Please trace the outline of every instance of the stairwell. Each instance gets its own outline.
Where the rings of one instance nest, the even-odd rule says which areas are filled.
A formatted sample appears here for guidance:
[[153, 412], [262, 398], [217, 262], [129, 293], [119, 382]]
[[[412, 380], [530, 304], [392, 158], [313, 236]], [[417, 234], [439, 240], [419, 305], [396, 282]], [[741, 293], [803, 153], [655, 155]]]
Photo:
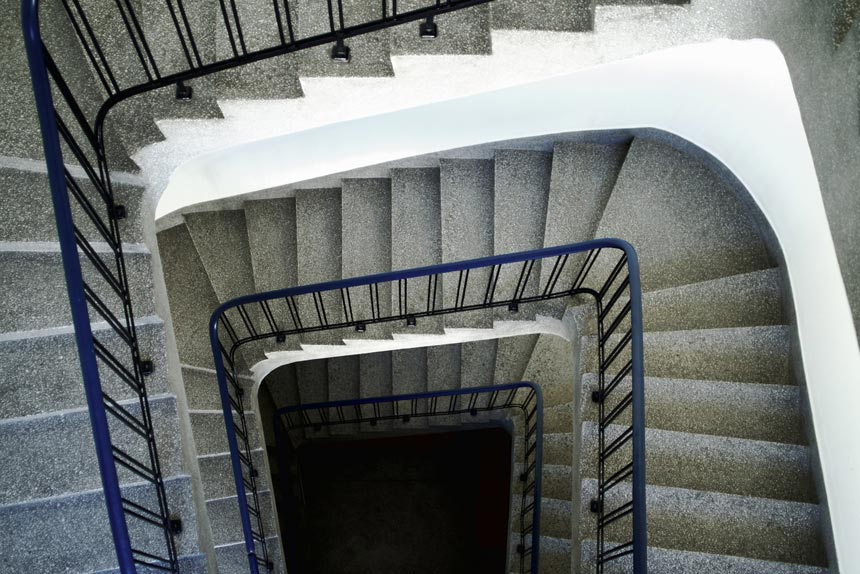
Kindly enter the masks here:
[[[821, 536], [822, 519], [812, 473], [815, 458], [803, 429], [802, 391], [792, 375], [789, 318], [777, 253], [769, 251], [767, 232], [736, 190], [693, 157], [655, 140], [636, 138], [609, 143], [557, 142], [540, 149], [516, 149], [516, 142], [502, 145], [487, 159], [440, 158], [437, 167], [392, 168], [388, 178], [353, 179], [346, 175], [340, 188], [296, 190], [293, 197], [245, 201], [244, 209], [191, 213], [182, 224], [159, 233], [174, 318], [208, 315], [204, 302], [218, 303], [219, 281], [243, 282], [259, 291], [294, 277], [301, 284], [611, 236], [629, 238], [640, 254], [644, 290], [650, 567], [656, 572], [825, 572], [827, 563]], [[593, 553], [594, 519], [589, 509], [596, 477], [594, 463], [596, 406], [590, 398], [596, 384], [593, 328], [590, 308], [571, 303], [522, 312], [513, 319], [526, 322], [544, 313], [563, 319], [568, 339], [551, 334], [501, 337], [492, 327], [512, 318], [487, 311], [429, 321], [404, 334], [405, 328], [328, 335], [327, 340], [290, 341], [270, 349], [270, 359], [300, 350], [344, 356], [293, 363], [271, 372], [260, 387], [260, 405], [271, 409], [296, 404], [532, 380], [543, 386], [545, 401], [544, 489], [541, 556], [543, 572], [568, 572], [590, 567]], [[424, 332], [439, 339], [434, 346], [373, 353], [370, 345], [385, 338], [404, 342]], [[439, 345], [465, 327], [484, 331], [485, 340]], [[205, 341], [205, 333], [178, 339], [181, 357], [191, 356]], [[183, 254], [175, 266], [166, 252]]]

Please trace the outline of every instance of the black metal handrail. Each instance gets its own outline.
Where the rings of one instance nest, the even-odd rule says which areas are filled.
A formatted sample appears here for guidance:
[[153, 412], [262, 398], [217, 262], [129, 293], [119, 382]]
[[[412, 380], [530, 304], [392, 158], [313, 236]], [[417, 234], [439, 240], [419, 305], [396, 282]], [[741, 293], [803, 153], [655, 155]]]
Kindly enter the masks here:
[[[252, 456], [243, 407], [243, 389], [238, 382], [241, 349], [251, 343], [265, 340], [284, 345], [288, 337], [311, 332], [344, 329], [366, 330], [368, 325], [397, 322], [414, 327], [420, 318], [501, 308], [517, 313], [524, 305], [585, 294], [595, 299], [599, 387], [591, 398], [599, 404], [598, 492], [591, 508], [597, 515], [597, 572], [602, 573], [606, 564], [631, 556], [633, 574], [647, 573], [645, 506], [644, 386], [641, 290], [638, 259], [632, 246], [620, 239], [601, 239], [581, 243], [290, 288], [239, 297], [220, 306], [211, 316], [210, 337], [224, 415], [243, 527], [252, 570], [260, 560], [254, 542], [264, 539]], [[250, 515], [257, 516], [257, 532], [252, 529]]]
[[[220, 59], [214, 49], [204, 51], [201, 38], [213, 38], [213, 31], [190, 16], [192, 8], [208, 5], [184, 0], [158, 0], [147, 3], [145, 15], [133, 1], [92, 2], [87, 0], [57, 0], [43, 35], [39, 0], [22, 0], [22, 25], [39, 120], [75, 335], [108, 515], [120, 573], [131, 574], [140, 566], [176, 573], [179, 565], [172, 531], [176, 526], [170, 515], [150, 412], [145, 377], [152, 372], [152, 362], [141, 354], [136, 331], [132, 294], [119, 224], [128, 211], [119, 202], [112, 185], [105, 125], [109, 112], [128, 98], [175, 84], [180, 99], [191, 95], [183, 82], [277, 56], [334, 42], [339, 55], [344, 55], [344, 39], [420, 19], [431, 23], [434, 16], [484, 3], [489, 0], [452, 0], [428, 2], [426, 7], [402, 13], [382, 0], [379, 15], [346, 26], [342, 0], [319, 0], [329, 14], [327, 31], [305, 38], [296, 33], [289, 0], [273, 0], [270, 20], [262, 22], [256, 17], [253, 31], [243, 24], [241, 4], [234, 0], [216, 0], [220, 9], [215, 25], [229, 40], [230, 54]], [[119, 468], [154, 488], [156, 505], [147, 508], [124, 498], [120, 487]], [[162, 531], [163, 547], [133, 546], [129, 534], [129, 519]], [[137, 406], [132, 411], [122, 397], [107, 391], [102, 380], [109, 376], [127, 385]], [[110, 431], [111, 424], [128, 428], [144, 445], [120, 444]], [[96, 337], [91, 327], [91, 314], [109, 325], [109, 335]], [[154, 40], [147, 25], [151, 21], [167, 21], [167, 31]], [[79, 53], [64, 43], [66, 33], [77, 39]], [[121, 342], [119, 351], [108, 341], [112, 336]], [[261, 37], [276, 37], [275, 42], [260, 41]]]
[[410, 422], [415, 420], [466, 415], [476, 418], [485, 413], [514, 410], [522, 413], [521, 430], [513, 434], [523, 438], [522, 471], [515, 477], [522, 484], [518, 523], [510, 526], [516, 529], [519, 539], [515, 547], [519, 558], [519, 573], [524, 574], [538, 573], [539, 569], [540, 521], [542, 482], [543, 425], [543, 402], [540, 386], [530, 382], [518, 382], [487, 387], [478, 387], [379, 397], [294, 405], [279, 409], [273, 416], [281, 488], [287, 491], [289, 452], [297, 446], [290, 433], [297, 431], [320, 433], [322, 429], [344, 425], [365, 425], [375, 426], [384, 421]]

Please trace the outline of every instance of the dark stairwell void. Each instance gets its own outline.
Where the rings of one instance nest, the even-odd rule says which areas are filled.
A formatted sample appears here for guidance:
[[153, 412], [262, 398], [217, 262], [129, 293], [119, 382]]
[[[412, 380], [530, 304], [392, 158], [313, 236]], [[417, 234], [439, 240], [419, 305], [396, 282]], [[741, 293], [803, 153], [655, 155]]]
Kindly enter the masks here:
[[354, 435], [305, 442], [297, 447], [290, 471], [291, 481], [278, 498], [278, 512], [291, 535], [287, 551], [287, 567], [306, 574], [338, 574], [372, 572], [409, 572], [417, 574], [456, 573], [498, 574], [506, 570], [512, 460], [512, 428], [492, 424], [462, 429], [440, 427], [438, 431], [387, 434], [383, 436]]

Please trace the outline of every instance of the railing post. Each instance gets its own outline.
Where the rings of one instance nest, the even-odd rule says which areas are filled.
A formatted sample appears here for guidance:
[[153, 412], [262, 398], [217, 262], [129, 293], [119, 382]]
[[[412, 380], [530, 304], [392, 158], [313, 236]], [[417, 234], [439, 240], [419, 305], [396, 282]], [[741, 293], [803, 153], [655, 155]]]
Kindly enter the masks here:
[[113, 459], [111, 438], [103, 400], [99, 371], [93, 344], [93, 339], [79, 256], [74, 233], [74, 225], [65, 181], [64, 166], [55, 116], [53, 100], [45, 62], [38, 15], [38, 0], [22, 0], [22, 25], [41, 132], [54, 211], [76, 342], [99, 468], [111, 532], [121, 574], [134, 574], [136, 570], [127, 525], [125, 519], [118, 476]]

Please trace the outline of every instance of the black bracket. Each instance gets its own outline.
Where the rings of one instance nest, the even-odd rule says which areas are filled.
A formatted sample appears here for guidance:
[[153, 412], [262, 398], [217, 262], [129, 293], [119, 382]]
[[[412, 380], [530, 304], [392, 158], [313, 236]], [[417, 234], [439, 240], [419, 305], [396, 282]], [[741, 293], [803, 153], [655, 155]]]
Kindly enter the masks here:
[[432, 16], [429, 16], [424, 22], [419, 23], [419, 34], [420, 38], [425, 39], [434, 39], [438, 37], [438, 26], [434, 21]]
[[523, 544], [518, 544], [516, 548], [517, 555], [518, 554], [523, 554], [525, 550], [525, 548]]
[[590, 501], [590, 511], [593, 513], [597, 513], [601, 512], [602, 508], [602, 504], [600, 500], [596, 499], [594, 499]]
[[601, 401], [601, 392], [596, 390], [591, 392], [591, 398], [592, 402], [596, 403], [600, 403]]
[[366, 332], [366, 324], [362, 322], [360, 322], [355, 325], [355, 331], [361, 333]]
[[113, 208], [111, 212], [112, 215], [115, 220], [124, 220], [127, 216], [127, 211], [124, 205], [116, 204]]
[[404, 423], [408, 423], [409, 422], [411, 417], [407, 414], [408, 415], [403, 415], [402, 420]]
[[170, 530], [172, 534], [177, 535], [181, 533], [183, 529], [183, 524], [181, 518], [177, 515], [170, 515], [169, 522]]
[[470, 411], [469, 410], [471, 416], [477, 416], [478, 412], [476, 408], [471, 408]]
[[276, 336], [276, 342], [279, 343], [285, 343], [286, 341], [286, 334], [284, 333], [277, 333]]
[[146, 359], [140, 361], [140, 368], [142, 376], [147, 376], [151, 375], [154, 371], [154, 363], [150, 360]]
[[331, 60], [342, 63], [349, 63], [350, 59], [351, 59], [350, 48], [344, 44], [343, 39], [339, 38], [336, 42], [331, 51]]
[[508, 311], [511, 313], [516, 313], [519, 311], [519, 307], [517, 302], [513, 302], [508, 305]]
[[185, 84], [181, 81], [176, 84], [175, 98], [179, 101], [191, 101], [193, 94], [193, 87]]
[[406, 321], [406, 325], [409, 327], [415, 327], [417, 324], [417, 320], [415, 316], [411, 315], [407, 317]]

